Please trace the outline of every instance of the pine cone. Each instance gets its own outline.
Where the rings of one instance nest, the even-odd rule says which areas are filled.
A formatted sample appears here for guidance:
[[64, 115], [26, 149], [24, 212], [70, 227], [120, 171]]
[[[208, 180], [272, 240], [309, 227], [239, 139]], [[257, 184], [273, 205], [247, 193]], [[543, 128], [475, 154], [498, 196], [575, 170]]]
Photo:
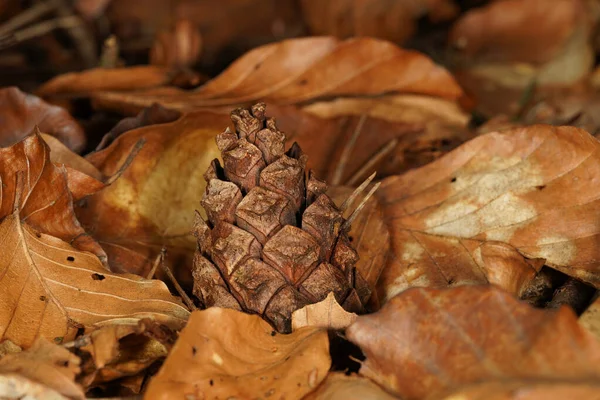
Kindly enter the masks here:
[[361, 312], [372, 291], [354, 266], [359, 257], [348, 239], [349, 222], [343, 218], [342, 212], [325, 193], [327, 186], [305, 170], [307, 158], [296, 143], [286, 152], [284, 147], [285, 135], [277, 129], [274, 119], [265, 117], [265, 104], [259, 102], [250, 109], [235, 109], [231, 115], [236, 131], [227, 130], [217, 136], [216, 141], [221, 152], [224, 166], [215, 159], [205, 174], [207, 188], [201, 203], [209, 219], [205, 222], [198, 213], [194, 230], [199, 247], [194, 260], [194, 294], [208, 307], [214, 306], [232, 308], [261, 315], [281, 332], [290, 332], [292, 311], [322, 300], [332, 291], [338, 302], [348, 311]]

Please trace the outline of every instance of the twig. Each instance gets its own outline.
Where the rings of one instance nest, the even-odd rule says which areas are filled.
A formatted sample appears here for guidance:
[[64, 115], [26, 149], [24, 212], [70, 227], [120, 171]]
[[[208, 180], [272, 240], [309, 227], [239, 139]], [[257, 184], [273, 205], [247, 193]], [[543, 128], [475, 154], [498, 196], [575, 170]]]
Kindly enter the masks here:
[[351, 178], [347, 181], [345, 185], [352, 186], [356, 184], [360, 178], [360, 177], [364, 175], [371, 169], [381, 160], [387, 156], [398, 144], [398, 139], [393, 139], [377, 151]]
[[[161, 264], [163, 270], [169, 279], [170, 279], [178, 293], [190, 311], [195, 311], [198, 309], [193, 302], [185, 292], [176, 279], [167, 265], [165, 261], [166, 257], [162, 257]], [[166, 254], [166, 249], [163, 248], [163, 250]]]
[[47, 2], [39, 2], [15, 16], [0, 26], [0, 36], [3, 36], [9, 34], [13, 31], [35, 20], [46, 13], [50, 11], [54, 8], [52, 4]]
[[331, 185], [337, 185], [341, 184], [342, 176], [345, 170], [348, 161], [351, 155], [357, 140], [362, 132], [362, 129], [367, 118], [367, 114], [362, 114], [358, 123], [350, 138], [346, 143], [343, 149], [338, 163], [333, 173], [331, 180]]
[[67, 30], [74, 43], [85, 66], [89, 68], [97, 66], [97, 58], [95, 41], [81, 18], [76, 15], [66, 0], [48, 0], [56, 9], [57, 15], [61, 17], [72, 17], [77, 19], [79, 23]]
[[354, 221], [362, 209], [363, 209], [367, 202], [379, 187], [381, 184], [381, 182], [376, 183], [373, 187], [349, 217], [343, 224], [341, 228], [342, 231], [349, 230], [353, 221]]
[[27, 28], [25, 28], [16, 32], [5, 35], [0, 39], [0, 49], [7, 48], [31, 39], [42, 36], [56, 29], [62, 28], [65, 29], [70, 29], [82, 22], [76, 17], [63, 17], [45, 21]]
[[164, 260], [166, 253], [166, 249], [164, 246], [161, 250], [161, 251], [154, 261], [153, 266], [151, 270], [148, 274], [146, 278], [147, 279], [153, 279], [155, 273], [159, 265], [164, 262]]
[[146, 139], [142, 138], [143, 139], [138, 140], [124, 162], [119, 168], [116, 173], [109, 177], [105, 182], [105, 184], [110, 185], [120, 177], [127, 169], [141, 150], [146, 143]]
[[344, 202], [340, 207], [340, 211], [345, 211], [354, 201], [366, 188], [372, 181], [375, 177], [376, 176], [376, 172], [375, 172], [365, 180], [361, 185], [356, 188], [353, 192]]

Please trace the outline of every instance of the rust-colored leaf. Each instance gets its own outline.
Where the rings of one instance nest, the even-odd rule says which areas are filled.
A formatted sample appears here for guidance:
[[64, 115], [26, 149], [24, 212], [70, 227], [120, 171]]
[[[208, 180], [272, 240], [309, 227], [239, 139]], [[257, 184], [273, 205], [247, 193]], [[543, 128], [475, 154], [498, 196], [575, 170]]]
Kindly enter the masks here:
[[356, 375], [347, 375], [337, 372], [331, 372], [316, 390], [304, 398], [306, 400], [361, 400], [365, 399], [374, 400], [392, 400], [396, 398], [385, 391], [370, 380]]
[[594, 285], [600, 285], [597, 239], [600, 229], [595, 217], [599, 207], [596, 181], [600, 178], [599, 142], [588, 133], [576, 128], [538, 125], [484, 135], [470, 141], [438, 160], [424, 167], [384, 181], [378, 193], [390, 231], [393, 252], [379, 282], [378, 292], [383, 301], [412, 286], [444, 287], [457, 285], [492, 282], [520, 295], [538, 269], [544, 264]]
[[83, 400], [85, 396], [81, 387], [75, 383], [75, 377], [80, 371], [80, 359], [62, 347], [51, 343], [40, 337], [31, 348], [24, 352], [8, 354], [0, 359], [0, 397], [8, 399], [26, 398], [47, 399], [61, 399], [66, 398]]
[[20, 141], [30, 134], [36, 126], [43, 132], [55, 137], [72, 150], [76, 152], [82, 151], [85, 145], [86, 138], [82, 128], [72, 116], [63, 108], [49, 104], [34, 95], [24, 93], [16, 87], [0, 88], [0, 147], [8, 147]]
[[357, 36], [369, 36], [385, 39], [401, 44], [414, 35], [417, 28], [417, 21], [425, 17], [434, 22], [444, 21], [453, 18], [458, 12], [458, 8], [453, 0], [420, 0], [416, 1], [406, 0], [378, 0], [372, 1], [350, 0], [336, 0], [324, 2], [317, 0], [302, 0], [302, 10], [304, 18], [310, 30], [313, 35], [332, 35], [342, 38]]
[[249, 315], [229, 309], [211, 308], [207, 310], [194, 312], [160, 371], [150, 382], [145, 399], [162, 399], [181, 398], [186, 395], [201, 398], [248, 398], [265, 397], [299, 399], [316, 388], [325, 378], [331, 362], [328, 350], [329, 344], [326, 331], [307, 327], [288, 335], [277, 334], [269, 324], [256, 315]]
[[528, 381], [505, 381], [487, 382], [480, 384], [470, 385], [439, 400], [537, 400], [541, 399], [548, 400], [579, 399], [600, 400], [600, 386], [596, 380], [584, 380], [566, 381], [556, 380], [552, 381], [544, 380], [530, 380]]
[[294, 331], [306, 326], [316, 327], [328, 329], [344, 329], [354, 322], [358, 316], [358, 314], [347, 312], [336, 300], [332, 291], [325, 299], [317, 303], [307, 305], [302, 308], [297, 310], [292, 313], [292, 330]]
[[160, 89], [128, 93], [104, 92], [92, 96], [106, 106], [117, 110], [124, 105], [129, 106], [145, 107], [157, 102], [170, 109], [190, 109], [230, 105], [260, 100], [278, 104], [291, 104], [338, 96], [375, 95], [398, 92], [435, 96], [456, 101], [463, 93], [450, 74], [421, 53], [402, 49], [389, 42], [368, 38], [358, 38], [342, 41], [329, 37], [312, 37], [288, 40], [263, 46], [250, 51], [237, 60], [217, 77], [192, 92]]
[[600, 344], [595, 337], [580, 327], [573, 312], [567, 306], [556, 311], [539, 310], [519, 301], [501, 289], [490, 286], [466, 286], [442, 290], [426, 288], [413, 288], [393, 298], [377, 313], [361, 317], [345, 331], [349, 339], [360, 346], [367, 358], [361, 367], [360, 373], [374, 380], [404, 399], [436, 398], [448, 394], [469, 384], [500, 380], [573, 380], [596, 379], [600, 376]]

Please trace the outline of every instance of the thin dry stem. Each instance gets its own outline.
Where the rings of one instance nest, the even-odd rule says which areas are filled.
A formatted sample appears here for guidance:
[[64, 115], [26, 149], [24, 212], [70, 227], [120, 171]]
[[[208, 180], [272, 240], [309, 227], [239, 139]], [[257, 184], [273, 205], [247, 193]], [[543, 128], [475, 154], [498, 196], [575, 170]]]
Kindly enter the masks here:
[[352, 223], [356, 218], [362, 209], [363, 209], [367, 202], [379, 187], [381, 184], [381, 182], [376, 183], [373, 187], [350, 216], [344, 223], [341, 228], [342, 231], [347, 230], [349, 230]]
[[344, 202], [340, 207], [340, 209], [343, 213], [355, 200], [366, 188], [372, 181], [375, 177], [377, 172], [373, 172], [359, 187], [357, 187], [354, 191]]
[[350, 186], [354, 186], [359, 180], [363, 176], [378, 163], [389, 154], [392, 152], [399, 142], [398, 139], [393, 139], [381, 148], [373, 155], [369, 159], [346, 183], [345, 185]]
[[351, 155], [357, 141], [362, 131], [365, 122], [367, 118], [367, 114], [362, 114], [358, 123], [352, 135], [348, 141], [347, 141], [341, 154], [340, 159], [333, 173], [331, 180], [331, 185], [337, 185], [341, 184], [342, 177], [345, 170], [346, 165]]
[[[180, 296], [190, 311], [196, 311], [197, 308], [193, 302], [185, 292], [176, 279], [167, 265], [165, 261], [167, 257], [161, 257], [161, 260], [160, 264], [163, 270], [174, 286]], [[165, 248], [160, 252], [164, 251], [166, 255], [166, 250]]]

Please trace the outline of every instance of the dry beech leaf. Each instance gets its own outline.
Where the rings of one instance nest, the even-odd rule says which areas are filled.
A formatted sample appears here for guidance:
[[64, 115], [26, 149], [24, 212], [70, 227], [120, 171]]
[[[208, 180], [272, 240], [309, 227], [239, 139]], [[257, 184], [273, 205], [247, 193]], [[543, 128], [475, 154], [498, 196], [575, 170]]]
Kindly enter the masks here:
[[579, 0], [555, 0], [550, 8], [545, 0], [506, 0], [492, 2], [484, 7], [473, 9], [464, 14], [454, 25], [450, 34], [450, 42], [464, 54], [480, 61], [521, 62], [544, 63], [553, 59], [564, 46], [579, 24], [586, 17], [584, 3]]
[[370, 380], [356, 375], [352, 375], [348, 376], [339, 372], [331, 372], [316, 390], [305, 397], [304, 400], [362, 400], [366, 399], [373, 400], [392, 400], [397, 398], [389, 394]]
[[428, 95], [454, 100], [460, 98], [463, 93], [448, 71], [432, 62], [427, 56], [415, 51], [404, 50], [389, 42], [368, 38], [358, 38], [341, 41], [331, 37], [309, 37], [282, 41], [253, 49], [237, 60], [218, 76], [194, 91], [181, 91], [173, 88], [124, 93], [114, 92], [102, 92], [93, 94], [93, 98], [101, 102], [104, 107], [116, 109], [134, 106], [141, 108], [157, 103], [172, 109], [190, 109], [230, 105], [260, 100], [276, 104], [291, 104], [338, 96], [373, 95], [398, 92]]
[[86, 387], [96, 386], [104, 382], [108, 382], [125, 377], [132, 377], [138, 375], [156, 361], [166, 357], [176, 338], [175, 332], [149, 319], [144, 319], [134, 323], [128, 322], [120, 324], [105, 325], [84, 336], [77, 338], [72, 345], [79, 350], [83, 360], [82, 365], [82, 373], [77, 380]]
[[[89, 189], [92, 193], [97, 187], [86, 188], [69, 179], [67, 170], [64, 166], [56, 165], [51, 161], [49, 148], [38, 133], [27, 137], [18, 143], [8, 148], [0, 148], [0, 179], [2, 183], [2, 195], [0, 199], [0, 219], [12, 215], [16, 203], [20, 208], [20, 218], [35, 230], [53, 236], [71, 244], [77, 249], [89, 251], [104, 259], [105, 254], [98, 244], [84, 231], [75, 215], [72, 202], [73, 194], [69, 191], [69, 187], [77, 186], [77, 194], [81, 195]], [[21, 174], [24, 187], [20, 197], [16, 197], [17, 174]]]
[[403, 175], [386, 179], [377, 193], [390, 231], [392, 254], [378, 284], [378, 293], [383, 301], [410, 287], [417, 286], [438, 287], [491, 282], [519, 295], [543, 264], [596, 286], [600, 286], [598, 239], [600, 228], [594, 215], [600, 212], [596, 182], [600, 177], [600, 143], [586, 132], [575, 128], [537, 125], [484, 135], [470, 141], [431, 164]]
[[84, 400], [85, 396], [81, 387], [75, 383], [75, 377], [80, 371], [80, 359], [61, 346], [53, 344], [42, 338], [38, 338], [29, 350], [19, 353], [9, 354], [0, 359], [0, 397], [4, 399], [18, 399], [22, 398], [49, 399], [67, 398]]
[[417, 21], [424, 16], [428, 16], [429, 20], [436, 22], [448, 20], [454, 17], [460, 11], [453, 0], [422, 0], [418, 1], [406, 0], [402, 1], [390, 0], [363, 1], [359, 0], [336, 0], [324, 2], [317, 0], [302, 0], [302, 10], [305, 21], [313, 35], [332, 35], [342, 38], [354, 36], [368, 36], [380, 38], [399, 43], [403, 43], [413, 35], [417, 28]]
[[86, 140], [84, 131], [75, 119], [63, 108], [49, 104], [34, 95], [24, 93], [16, 87], [0, 88], [0, 147], [8, 147], [20, 141], [31, 133], [36, 126], [42, 131], [56, 138], [73, 151], [78, 152], [83, 150]]
[[331, 363], [328, 337], [325, 330], [307, 327], [288, 335], [277, 334], [270, 325], [257, 315], [249, 315], [233, 310], [214, 307], [206, 310], [194, 312], [159, 372], [150, 382], [145, 399], [167, 399], [191, 396], [198, 398], [248, 398], [265, 397], [299, 399], [316, 388], [325, 379]]
[[581, 315], [579, 319], [580, 324], [593, 334], [600, 340], [600, 299], [596, 298]]
[[20, 221], [19, 216], [16, 212], [4, 218], [0, 226], [0, 235], [5, 252], [0, 262], [2, 277], [0, 281], [0, 301], [3, 305], [0, 315], [1, 339], [8, 339], [21, 347], [29, 347], [39, 335], [59, 342], [72, 340], [80, 327], [90, 327], [108, 323], [139, 319], [149, 317], [175, 328], [183, 325], [189, 312], [171, 295], [163, 282], [146, 280], [134, 275], [119, 275], [108, 272], [95, 255], [77, 250], [67, 243], [49, 235], [39, 233]]
[[535, 380], [531, 381], [500, 381], [471, 385], [439, 400], [538, 400], [542, 399], [547, 400], [581, 399], [592, 400], [600, 400], [600, 385], [597, 380], [580, 381], [580, 380], [571, 381], [549, 380]]
[[60, 75], [43, 84], [37, 91], [37, 95], [45, 97], [60, 95], [81, 95], [100, 90], [128, 91], [154, 87], [165, 85], [172, 81], [174, 75], [173, 70], [164, 67], [154, 66], [132, 66], [134, 67], [111, 68], [97, 68], [86, 70], [82, 72], [73, 72]]
[[98, 193], [85, 199], [85, 205], [77, 209], [77, 215], [88, 232], [99, 241], [109, 256], [109, 263], [113, 271], [135, 273], [146, 277], [156, 255], [165, 244], [168, 248], [171, 259], [178, 254], [192, 254], [195, 249], [195, 241], [190, 232], [193, 222], [194, 212], [199, 206], [199, 198], [205, 187], [203, 175], [205, 169], [219, 153], [214, 140], [217, 133], [227, 126], [229, 117], [217, 114], [197, 112], [184, 115], [172, 122], [133, 129], [121, 135], [106, 149], [91, 154], [86, 158], [104, 175], [109, 176], [115, 174], [141, 138], [147, 142], [124, 173], [110, 186]]
[[332, 291], [325, 299], [317, 303], [307, 305], [302, 308], [297, 310], [292, 313], [292, 330], [295, 331], [306, 326], [316, 327], [320, 328], [341, 330], [346, 328], [355, 321], [358, 316], [357, 314], [348, 312], [341, 306], [337, 302]]
[[538, 380], [587, 380], [600, 378], [600, 342], [578, 324], [575, 314], [567, 307], [554, 311], [536, 309], [515, 299], [512, 295], [492, 285], [480, 286], [465, 286], [449, 289], [413, 288], [393, 298], [377, 313], [360, 317], [346, 331], [347, 338], [361, 347], [367, 358], [361, 367], [360, 373], [376, 381], [389, 391], [405, 399], [437, 398], [470, 384], [498, 380], [527, 379]]

